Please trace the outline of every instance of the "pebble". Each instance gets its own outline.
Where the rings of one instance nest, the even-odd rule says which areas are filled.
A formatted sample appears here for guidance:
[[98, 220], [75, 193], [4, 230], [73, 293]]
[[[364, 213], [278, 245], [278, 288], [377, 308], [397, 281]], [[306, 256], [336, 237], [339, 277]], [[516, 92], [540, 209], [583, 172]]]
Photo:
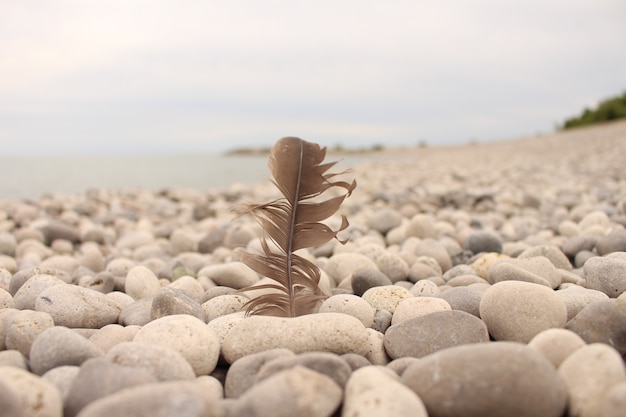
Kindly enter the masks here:
[[451, 306], [444, 300], [440, 298], [430, 297], [422, 296], [424, 297], [413, 297], [402, 300], [398, 305], [393, 315], [391, 324], [394, 325], [398, 324], [404, 321], [423, 316], [435, 312], [452, 310]]
[[347, 278], [352, 279], [353, 274], [357, 271], [367, 268], [368, 269], [373, 269], [378, 271], [379, 269], [375, 262], [364, 254], [358, 253], [339, 253], [330, 257], [324, 269], [326, 273], [338, 283]]
[[204, 296], [205, 290], [202, 285], [197, 279], [193, 277], [188, 275], [184, 275], [169, 284], [168, 287], [178, 289], [184, 291], [189, 297], [198, 302], [201, 303], [204, 301]]
[[626, 382], [622, 382], [614, 385], [607, 391], [604, 397], [601, 415], [604, 417], [622, 417], [626, 408]]
[[150, 269], [142, 265], [138, 265], [131, 268], [126, 275], [125, 284], [125, 293], [127, 294], [136, 300], [154, 297], [161, 287], [161, 286], [157, 277]]
[[0, 353], [0, 366], [11, 366], [23, 369], [28, 371], [28, 361], [26, 356], [17, 350], [2, 350]]
[[31, 277], [21, 286], [13, 296], [13, 300], [15, 304], [15, 308], [22, 310], [28, 309], [33, 310], [35, 309], [35, 300], [41, 292], [52, 285], [65, 284], [64, 281], [54, 276], [45, 274], [39, 274]]
[[448, 270], [453, 266], [451, 257], [445, 248], [438, 240], [427, 238], [416, 243], [414, 249], [414, 253], [419, 256], [428, 256], [434, 258], [444, 272]]
[[67, 394], [72, 383], [74, 379], [78, 374], [80, 370], [80, 366], [59, 366], [48, 371], [41, 376], [42, 379], [52, 384], [58, 388], [61, 393], [64, 403], [67, 396]]
[[9, 292], [14, 296], [24, 283], [28, 281], [32, 277], [36, 275], [44, 275], [56, 277], [66, 283], [72, 283], [72, 278], [67, 272], [52, 268], [33, 267], [35, 268], [22, 269], [14, 274], [11, 279], [9, 288]]
[[241, 262], [231, 262], [224, 264], [218, 264], [206, 266], [198, 271], [198, 277], [205, 277], [211, 279], [216, 285], [225, 286], [236, 289], [241, 289], [253, 285], [259, 281], [257, 273]]
[[487, 280], [488, 278], [489, 270], [493, 264], [501, 260], [510, 259], [510, 257], [506, 255], [498, 253], [487, 253], [480, 256], [471, 263], [470, 266], [476, 273], [480, 277]]
[[538, 333], [528, 344], [528, 346], [538, 351], [545, 357], [557, 368], [572, 353], [586, 344], [582, 338], [570, 330], [558, 328], [551, 328]]
[[48, 417], [63, 417], [63, 405], [61, 393], [57, 387], [41, 378], [25, 370], [19, 368], [8, 366], [0, 366], [0, 403], [3, 407], [1, 412], [8, 416], [15, 417], [19, 416]]
[[296, 353], [315, 351], [331, 352], [339, 354], [348, 353], [366, 354], [368, 335], [366, 329], [359, 320], [351, 316], [339, 313], [327, 313], [301, 316], [294, 318], [285, 318], [269, 316], [253, 316], [245, 318], [235, 325], [226, 335], [222, 345], [222, 355], [229, 364], [244, 356], [280, 347], [289, 349]]
[[135, 301], [123, 307], [120, 312], [118, 321], [120, 325], [125, 326], [135, 325], [142, 326], [153, 320], [152, 315], [152, 298], [146, 298]]
[[622, 229], [616, 229], [605, 235], [598, 238], [595, 247], [597, 253], [601, 256], [607, 255], [614, 252], [626, 252], [626, 230]]
[[582, 417], [593, 416], [601, 416], [604, 405], [603, 399], [607, 392], [615, 385], [626, 382], [626, 369], [622, 358], [616, 350], [604, 344], [593, 343], [578, 349], [565, 359], [558, 368], [558, 373], [562, 378], [567, 389], [569, 400], [569, 414]]
[[384, 334], [388, 328], [391, 324], [392, 318], [392, 313], [387, 310], [383, 309], [377, 309], [375, 312], [374, 319], [371, 328], [380, 332]]
[[171, 315], [187, 314], [196, 317], [204, 322], [206, 320], [205, 311], [199, 303], [190, 297], [182, 290], [169, 287], [164, 287], [159, 289], [152, 299], [151, 310], [151, 318], [155, 319], [166, 316]]
[[202, 321], [194, 316], [186, 315], [172, 315], [159, 318], [143, 326], [138, 332], [132, 341], [137, 342], [150, 343], [171, 348], [179, 352], [189, 363], [197, 375], [209, 375], [215, 368], [219, 357], [220, 347], [218, 336]]
[[417, 282], [427, 279], [431, 277], [436, 277], [441, 275], [439, 271], [424, 263], [420, 262], [416, 262], [409, 268], [408, 275], [408, 279], [412, 282]]
[[291, 417], [295, 416], [302, 417], [318, 417], [331, 416], [340, 405], [343, 398], [343, 391], [330, 377], [301, 366], [297, 366], [278, 373], [256, 384], [234, 401], [231, 411], [232, 415], [255, 417]]
[[564, 327], [567, 320], [567, 308], [564, 301], [556, 295], [554, 291], [543, 285], [520, 281], [502, 281], [493, 285], [484, 293], [479, 306], [480, 316], [487, 326], [490, 334], [495, 340], [504, 341], [515, 341], [527, 343], [540, 332], [549, 328]]
[[81, 277], [78, 281], [78, 285], [92, 290], [106, 294], [112, 292], [115, 286], [115, 278], [110, 272], [104, 271], [94, 275], [88, 275]]
[[492, 284], [499, 282], [508, 280], [529, 282], [546, 286], [553, 289], [557, 288], [561, 283], [561, 276], [557, 269], [546, 257], [540, 256], [530, 258], [502, 260], [493, 264], [489, 269], [487, 279]]
[[600, 291], [589, 289], [577, 285], [573, 285], [558, 291], [554, 293], [564, 301], [567, 309], [567, 319], [568, 321], [575, 317], [584, 307], [596, 301], [607, 300], [609, 297], [604, 293]]
[[406, 227], [405, 233], [406, 237], [416, 237], [421, 239], [432, 238], [436, 238], [436, 232], [434, 219], [431, 216], [423, 214], [417, 214], [412, 217]]
[[572, 270], [572, 266], [567, 257], [559, 247], [555, 245], [541, 245], [526, 249], [518, 255], [517, 259], [526, 259], [539, 257], [543, 257], [549, 260], [555, 268], [563, 269], [568, 271]]
[[615, 252], [610, 255], [603, 257], [594, 257], [587, 260], [584, 264], [583, 268], [585, 281], [588, 288], [600, 291], [615, 299], [626, 290], [626, 252]]
[[109, 324], [117, 323], [121, 308], [119, 304], [102, 293], [74, 285], [65, 284], [50, 286], [40, 293], [35, 302], [35, 310], [50, 314], [56, 325], [74, 328], [86, 328], [97, 329]]
[[346, 386], [344, 403], [341, 416], [350, 417], [356, 416], [363, 417], [403, 417], [407, 416], [418, 417], [429, 417], [422, 401], [415, 393], [400, 382], [396, 374], [389, 370], [382, 367], [370, 366], [355, 370], [350, 377]]
[[463, 241], [463, 248], [470, 251], [475, 254], [486, 252], [501, 253], [502, 251], [502, 240], [494, 233], [487, 231], [480, 230], [472, 233]]
[[257, 382], [261, 381], [287, 369], [293, 368], [297, 366], [301, 366], [327, 376], [343, 389], [352, 372], [350, 365], [338, 355], [326, 352], [307, 352], [292, 356], [284, 356], [276, 358], [263, 364], [256, 374], [255, 378]]
[[422, 280], [415, 283], [409, 290], [412, 295], [416, 297], [434, 297], [440, 295], [441, 291], [436, 283], [430, 280]]
[[374, 261], [379, 270], [387, 276], [391, 281], [393, 283], [407, 278], [409, 274], [409, 265], [397, 254], [386, 251], [385, 248], [377, 244], [368, 244], [358, 248], [356, 253], [360, 253], [365, 255]]
[[565, 327], [579, 335], [586, 343], [604, 343], [614, 348], [623, 355], [626, 355], [626, 304], [614, 299], [596, 301], [591, 303], [582, 309], [574, 318], [569, 321]]
[[107, 352], [105, 357], [114, 364], [122, 365], [126, 367], [139, 368], [144, 369], [158, 381], [177, 380], [190, 380], [195, 379], [195, 372], [187, 360], [175, 349], [160, 345], [150, 343], [134, 342], [122, 342], [114, 346]]
[[102, 350], [86, 338], [68, 328], [60, 326], [56, 326], [48, 329], [41, 333], [33, 342], [30, 352], [30, 368], [35, 374], [42, 375], [52, 369], [60, 366], [73, 365], [79, 366], [88, 359], [105, 355]]
[[16, 313], [12, 318], [6, 329], [6, 336], [5, 341], [7, 349], [13, 349], [18, 351], [26, 357], [29, 357], [32, 344], [37, 337], [47, 329], [54, 327], [54, 322], [51, 316], [45, 313], [29, 310], [23, 310]]
[[219, 317], [237, 312], [244, 311], [244, 306], [250, 299], [240, 294], [227, 294], [214, 297], [203, 303], [201, 307], [205, 313], [206, 321], [209, 322]]
[[370, 327], [373, 323], [375, 312], [374, 308], [366, 301], [362, 298], [351, 294], [338, 294], [330, 297], [323, 302], [319, 309], [319, 313], [341, 313], [349, 315], [359, 319], [364, 327]]
[[392, 284], [391, 280], [383, 273], [376, 268], [366, 267], [354, 271], [351, 276], [351, 286], [355, 295], [362, 296], [365, 292], [371, 288], [384, 286]]
[[521, 344], [510, 342], [494, 342], [459, 346], [439, 351], [423, 358], [408, 367], [404, 372], [401, 379], [404, 384], [415, 392], [425, 405], [429, 416], [500, 417], [516, 416], [521, 417], [561, 417], [566, 408], [567, 394], [565, 386], [552, 364], [540, 354]]
[[486, 325], [478, 318], [468, 313], [456, 310], [435, 312], [408, 320], [392, 326], [385, 332], [384, 343], [387, 354], [393, 359], [410, 356], [420, 358], [442, 349], [465, 344], [489, 342], [489, 336]]
[[367, 301], [375, 310], [386, 310], [393, 314], [398, 305], [405, 299], [414, 297], [413, 296], [410, 291], [397, 285], [390, 285], [386, 286], [370, 288], [362, 296], [363, 300]]
[[382, 234], [387, 234], [390, 230], [399, 226], [402, 222], [402, 217], [397, 211], [390, 208], [384, 208], [374, 212], [368, 219], [367, 223], [371, 230], [375, 230]]
[[226, 398], [237, 398], [255, 384], [257, 374], [264, 364], [279, 358], [287, 358], [295, 356], [293, 352], [284, 348], [276, 348], [241, 357], [232, 363], [228, 370], [224, 385], [224, 393]]
[[561, 249], [566, 256], [572, 259], [580, 252], [585, 251], [591, 252], [594, 248], [596, 244], [597, 239], [593, 236], [581, 235], [575, 235], [568, 238], [562, 245]]
[[447, 289], [439, 294], [438, 297], [446, 301], [450, 305], [453, 310], [458, 310], [466, 312], [480, 318], [480, 303], [483, 295], [482, 291], [475, 287], [469, 286], [461, 286]]
[[88, 360], [81, 365], [78, 373], [70, 385], [64, 404], [64, 417], [76, 417], [84, 407], [97, 400], [124, 389], [132, 387], [156, 382], [154, 376], [144, 369], [124, 366], [119, 364], [113, 363], [107, 358], [101, 357]]

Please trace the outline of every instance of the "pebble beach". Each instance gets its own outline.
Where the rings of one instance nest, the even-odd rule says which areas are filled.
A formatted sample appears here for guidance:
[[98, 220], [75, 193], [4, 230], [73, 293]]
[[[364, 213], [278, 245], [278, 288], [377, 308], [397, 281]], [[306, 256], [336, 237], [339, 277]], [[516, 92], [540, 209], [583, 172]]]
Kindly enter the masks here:
[[[346, 175], [357, 180], [357, 188], [327, 223], [336, 228], [344, 214], [351, 224], [341, 235], [348, 243], [333, 242], [298, 252], [321, 269], [320, 287], [327, 296], [316, 313], [293, 318], [244, 315], [243, 304], [265, 290], [238, 290], [268, 282], [239, 261], [238, 250], [259, 248], [260, 229], [252, 218], [236, 216], [232, 208], [246, 202], [266, 203], [280, 196], [269, 180], [253, 185], [236, 184], [218, 189], [167, 188], [159, 191], [94, 189], [75, 195], [46, 194], [37, 200], [0, 201], [0, 416], [27, 417], [183, 416], [188, 417], [381, 417], [511, 417], [625, 417], [626, 405], [626, 121], [532, 137], [466, 145], [382, 150]], [[326, 160], [342, 160], [331, 153]]]

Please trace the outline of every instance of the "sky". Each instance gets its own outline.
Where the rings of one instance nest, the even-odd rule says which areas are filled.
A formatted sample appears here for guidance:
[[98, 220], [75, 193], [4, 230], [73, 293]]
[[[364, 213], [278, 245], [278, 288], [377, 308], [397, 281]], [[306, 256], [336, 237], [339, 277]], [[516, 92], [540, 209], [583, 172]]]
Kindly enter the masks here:
[[296, 136], [325, 145], [347, 147], [439, 145], [508, 139], [552, 132], [557, 124], [606, 98], [626, 92], [626, 3], [622, 0], [289, 0], [0, 0], [0, 155], [179, 153], [220, 152], [233, 148], [270, 146], [281, 136]]

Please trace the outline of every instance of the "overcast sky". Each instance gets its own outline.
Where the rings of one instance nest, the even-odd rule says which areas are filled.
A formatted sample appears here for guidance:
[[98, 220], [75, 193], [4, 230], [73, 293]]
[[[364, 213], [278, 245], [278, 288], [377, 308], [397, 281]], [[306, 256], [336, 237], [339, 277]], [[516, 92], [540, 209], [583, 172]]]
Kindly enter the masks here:
[[223, 0], [0, 0], [0, 154], [183, 152], [218, 152], [238, 146], [268, 146], [281, 136], [294, 135], [330, 146], [414, 145], [425, 140], [430, 145], [513, 138], [552, 131], [556, 124], [605, 98], [626, 92], [626, 2], [622, 0], [332, 0], [301, 1]]

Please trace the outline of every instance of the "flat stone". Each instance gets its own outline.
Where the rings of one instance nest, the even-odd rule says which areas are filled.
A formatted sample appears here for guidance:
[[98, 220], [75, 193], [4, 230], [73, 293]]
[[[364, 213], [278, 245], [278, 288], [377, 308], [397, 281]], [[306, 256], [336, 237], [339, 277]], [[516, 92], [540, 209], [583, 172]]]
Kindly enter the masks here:
[[257, 374], [263, 365], [275, 359], [293, 357], [296, 355], [291, 351], [284, 348], [277, 348], [248, 355], [240, 358], [232, 363], [228, 370], [224, 386], [225, 394], [225, 398], [237, 398], [255, 384]]
[[480, 230], [472, 233], [463, 241], [463, 248], [470, 251], [475, 254], [485, 252], [502, 253], [502, 241], [499, 236], [491, 232]]
[[566, 408], [567, 396], [565, 386], [551, 363], [540, 354], [521, 344], [509, 342], [494, 342], [459, 346], [442, 350], [421, 359], [407, 368], [404, 372], [401, 379], [404, 384], [415, 392], [425, 405], [429, 416], [500, 417], [516, 416], [521, 417], [561, 417]]
[[626, 371], [623, 360], [619, 353], [611, 347], [601, 343], [593, 343], [578, 349], [565, 359], [558, 368], [558, 373], [562, 378], [567, 388], [569, 400], [568, 411], [571, 416], [601, 416], [604, 405], [603, 399], [608, 390], [613, 386], [626, 381]]
[[220, 286], [225, 286], [236, 289], [244, 288], [252, 285], [258, 282], [259, 278], [257, 273], [241, 262], [230, 262], [230, 263], [210, 265], [203, 268], [198, 271], [198, 277], [205, 277], [210, 279], [216, 284]]
[[208, 375], [215, 369], [218, 360], [220, 348], [218, 336], [202, 321], [195, 317], [187, 315], [173, 315], [159, 318], [143, 326], [132, 341], [137, 342], [150, 343], [168, 347], [178, 351], [189, 363], [197, 375]]
[[122, 342], [112, 347], [107, 353], [105, 357], [113, 363], [127, 367], [140, 368], [145, 370], [151, 374], [157, 381], [178, 380], [194, 380], [196, 376], [189, 362], [177, 351], [171, 348], [165, 346], [148, 343], [134, 342]]
[[418, 417], [429, 417], [422, 401], [415, 393], [400, 382], [398, 377], [391, 371], [381, 367], [372, 366], [359, 369], [352, 373], [345, 390], [345, 397], [341, 416], [377, 417], [381, 416], [390, 417], [403, 417], [407, 416]]
[[61, 366], [72, 365], [79, 366], [88, 359], [104, 355], [104, 352], [87, 339], [68, 328], [60, 326], [55, 326], [44, 331], [33, 342], [30, 353], [30, 368], [35, 374], [42, 375], [51, 369]]
[[375, 311], [369, 303], [360, 297], [350, 294], [338, 294], [330, 297], [323, 302], [319, 310], [320, 313], [331, 313], [329, 312], [347, 314], [360, 320], [364, 327], [370, 327], [373, 323]]
[[387, 354], [393, 359], [409, 356], [420, 358], [442, 349], [465, 344], [489, 342], [489, 336], [486, 325], [479, 319], [471, 314], [456, 310], [435, 312], [408, 320], [391, 326], [384, 335], [384, 344]]
[[538, 257], [544, 257], [550, 261], [555, 268], [571, 271], [572, 270], [572, 266], [566, 255], [558, 246], [552, 245], [539, 245], [527, 249], [518, 255], [517, 259], [528, 259]]
[[78, 373], [74, 379], [69, 389], [65, 400], [64, 417], [76, 417], [82, 409], [89, 404], [98, 399], [130, 387], [157, 382], [154, 376], [144, 369], [138, 368], [128, 367], [113, 363], [107, 358], [100, 357], [91, 359], [82, 364]]
[[[587, 260], [583, 267], [585, 281], [588, 288], [604, 292], [610, 297], [616, 298], [626, 290], [626, 258], [607, 256], [605, 257], [594, 257]], [[616, 252], [613, 255], [617, 254], [625, 252]]]
[[57, 326], [64, 326], [72, 328], [90, 328], [95, 329], [100, 328], [108, 324], [117, 323], [121, 309], [120, 305], [104, 294], [85, 288], [74, 285], [66, 284], [64, 285], [53, 285], [40, 293], [35, 302], [35, 310], [50, 314]]
[[614, 299], [599, 301], [591, 303], [582, 309], [574, 318], [569, 321], [565, 327], [579, 335], [586, 343], [604, 343], [614, 348], [623, 355], [626, 355], [626, 304]]
[[378, 268], [362, 268], [354, 271], [351, 277], [351, 286], [355, 295], [360, 296], [370, 288], [383, 286], [392, 285], [391, 280], [383, 273], [378, 270]]
[[[8, 417], [28, 416], [41, 417], [63, 417], [63, 405], [61, 393], [54, 385], [31, 373], [25, 370], [9, 366], [0, 366], [0, 387], [3, 388], [0, 397], [1, 412]], [[13, 413], [17, 404], [19, 404], [19, 410], [15, 413]]]
[[207, 320], [206, 319], [204, 310], [199, 303], [190, 297], [182, 290], [169, 287], [164, 287], [159, 289], [152, 300], [151, 309], [151, 317], [155, 319], [169, 315], [185, 314], [193, 316], [203, 321]]
[[546, 258], [541, 256], [522, 259], [512, 259], [502, 260], [493, 264], [489, 269], [487, 279], [491, 284], [503, 281], [510, 280], [530, 282], [547, 286], [554, 289], [558, 287], [561, 283], [561, 275], [551, 262]]
[[480, 305], [480, 316], [485, 323], [492, 337], [496, 340], [506, 340], [527, 343], [538, 333], [549, 328], [557, 328], [565, 326], [567, 318], [567, 309], [563, 300], [556, 295], [554, 291], [543, 285], [520, 281], [502, 281], [493, 285], [484, 292]]
[[235, 401], [232, 415], [252, 417], [270, 416], [277, 417], [318, 417], [331, 416], [340, 405], [343, 397], [343, 390], [329, 377], [301, 366], [297, 366], [278, 373], [256, 384]]
[[362, 323], [357, 319], [351, 316], [339, 313], [325, 313], [308, 315], [292, 318], [287, 318], [268, 316], [254, 316], [248, 317], [236, 324], [226, 335], [222, 345], [222, 354], [227, 362], [231, 363], [240, 358], [247, 355], [281, 347], [286, 348], [296, 353], [315, 351], [330, 352], [340, 354], [349, 353], [366, 354], [368, 334]]
[[475, 287], [469, 287], [463, 286], [461, 287], [455, 287], [447, 289], [439, 294], [438, 297], [446, 301], [453, 310], [461, 310], [480, 318], [480, 313], [479, 309], [481, 300], [484, 292]]

